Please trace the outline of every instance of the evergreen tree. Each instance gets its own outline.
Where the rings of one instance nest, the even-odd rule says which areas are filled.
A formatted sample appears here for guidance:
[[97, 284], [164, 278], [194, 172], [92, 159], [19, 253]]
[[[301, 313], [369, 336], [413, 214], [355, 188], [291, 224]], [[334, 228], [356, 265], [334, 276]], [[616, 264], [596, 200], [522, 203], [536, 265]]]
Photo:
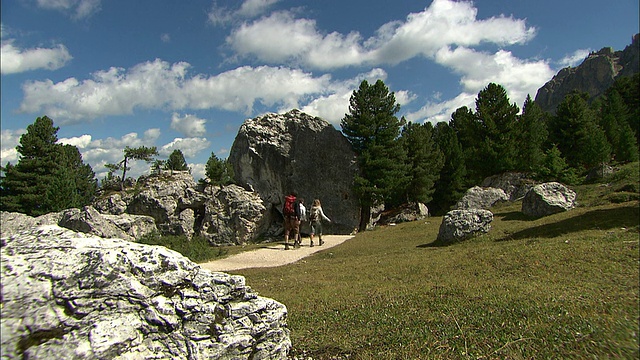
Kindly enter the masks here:
[[221, 160], [212, 152], [206, 164], [205, 169], [205, 173], [210, 182], [214, 185], [219, 186], [227, 185], [233, 182], [234, 174], [231, 164], [228, 160]]
[[36, 216], [73, 207], [80, 207], [90, 203], [95, 193], [96, 187], [95, 175], [89, 165], [83, 164], [81, 155], [75, 146], [57, 144], [57, 132], [59, 128], [53, 126], [53, 121], [45, 116], [36, 119], [34, 123], [27, 127], [27, 131], [21, 138], [17, 150], [21, 156], [16, 166], [9, 164], [4, 168], [4, 175], [1, 180], [1, 210], [21, 212], [29, 215]]
[[638, 160], [638, 151], [637, 142], [633, 130], [629, 124], [630, 111], [625, 104], [621, 95], [615, 89], [609, 92], [596, 104], [600, 109], [601, 125], [605, 132], [607, 139], [611, 145], [615, 159], [620, 162], [630, 162]]
[[170, 155], [168, 159], [164, 165], [166, 170], [185, 171], [190, 171], [183, 154], [181, 150], [175, 149]]
[[518, 153], [515, 170], [526, 171], [537, 171], [541, 165], [545, 157], [544, 146], [548, 137], [548, 133], [545, 118], [545, 114], [539, 106], [528, 95], [523, 106], [523, 111], [516, 126], [515, 137], [517, 145], [516, 148]]
[[442, 153], [438, 148], [433, 139], [433, 127], [430, 123], [418, 124], [409, 122], [403, 127], [400, 140], [407, 154], [407, 162], [409, 166], [409, 181], [404, 191], [398, 193], [404, 195], [400, 202], [414, 202], [429, 203], [432, 199], [433, 192], [435, 191], [434, 184], [438, 178], [443, 165], [443, 157]]
[[591, 110], [587, 102], [587, 94], [582, 94], [573, 93], [566, 96], [564, 100], [559, 104], [556, 114], [551, 120], [549, 124], [550, 141], [557, 145], [558, 149], [564, 156], [569, 166], [577, 169], [584, 170], [604, 162], [608, 162], [610, 158], [610, 146], [602, 129], [598, 124], [595, 112]]
[[573, 168], [569, 167], [555, 143], [545, 154], [543, 161], [538, 171], [539, 178], [544, 181], [558, 181], [570, 185], [574, 185], [578, 183], [578, 178]]
[[510, 104], [506, 91], [501, 85], [490, 83], [486, 88], [480, 91], [476, 100], [476, 111], [475, 115], [479, 126], [478, 134], [481, 138], [480, 147], [480, 158], [475, 160], [480, 177], [482, 178], [512, 170], [516, 168], [517, 156], [515, 130], [519, 108], [514, 104]]
[[444, 122], [439, 122], [434, 129], [434, 138], [437, 146], [444, 156], [443, 166], [440, 172], [439, 178], [435, 183], [435, 191], [433, 195], [433, 199], [429, 204], [429, 209], [435, 214], [444, 214], [462, 197], [467, 187], [465, 182], [466, 174], [466, 170], [464, 154], [456, 133], [452, 126]]
[[350, 99], [349, 113], [341, 121], [342, 131], [349, 141], [358, 157], [359, 173], [354, 180], [355, 186], [355, 191], [359, 198], [361, 210], [359, 231], [364, 231], [370, 220], [372, 206], [392, 200], [393, 191], [402, 187], [407, 181], [406, 155], [398, 139], [405, 119], [398, 119], [395, 115], [399, 110], [400, 106], [396, 102], [394, 93], [390, 91], [381, 79], [374, 84], [370, 85], [365, 79], [360, 85], [358, 90], [354, 91]]
[[[468, 187], [478, 183], [482, 180], [481, 168], [478, 164], [478, 160], [481, 155], [482, 139], [480, 126], [473, 111], [465, 106], [459, 108], [452, 114], [450, 123], [448, 125], [455, 133], [456, 137], [456, 141], [460, 147], [465, 165], [465, 177], [463, 180], [464, 187]], [[441, 150], [445, 151], [441, 145]]]
[[127, 145], [124, 150], [124, 157], [121, 161], [116, 164], [108, 164], [104, 165], [109, 169], [109, 174], [106, 176], [110, 179], [114, 178], [113, 173], [116, 171], [122, 171], [122, 175], [120, 178], [120, 189], [123, 189], [126, 178], [126, 172], [132, 168], [129, 165], [130, 161], [135, 160], [142, 160], [147, 162], [151, 162], [154, 160], [153, 157], [158, 155], [157, 149], [155, 146], [151, 147], [142, 146], [135, 148], [131, 148]]

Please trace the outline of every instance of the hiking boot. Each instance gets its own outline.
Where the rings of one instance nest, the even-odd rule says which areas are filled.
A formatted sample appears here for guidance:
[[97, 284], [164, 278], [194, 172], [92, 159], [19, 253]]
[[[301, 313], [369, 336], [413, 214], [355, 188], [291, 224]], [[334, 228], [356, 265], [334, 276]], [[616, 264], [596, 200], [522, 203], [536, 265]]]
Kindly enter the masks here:
[[310, 247], [314, 247], [314, 243], [312, 241], [310, 244]]
[[290, 248], [288, 244], [286, 244], [284, 249], [286, 250], [290, 250]]
[[320, 239], [319, 241], [319, 245], [322, 246], [324, 243], [324, 241]]

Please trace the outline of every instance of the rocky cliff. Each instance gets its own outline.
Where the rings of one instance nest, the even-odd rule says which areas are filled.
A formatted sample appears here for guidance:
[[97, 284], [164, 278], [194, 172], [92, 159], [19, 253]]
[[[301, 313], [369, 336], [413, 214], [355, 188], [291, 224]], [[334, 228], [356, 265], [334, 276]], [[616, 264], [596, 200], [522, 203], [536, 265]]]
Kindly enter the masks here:
[[329, 123], [317, 117], [313, 117], [297, 110], [293, 110], [285, 114], [269, 114], [245, 121], [239, 130], [230, 152], [229, 160], [233, 166], [238, 184], [257, 193], [263, 201], [267, 211], [266, 217], [272, 225], [272, 233], [281, 228], [282, 220], [281, 211], [285, 194], [294, 191], [310, 205], [313, 199], [317, 198], [321, 200], [325, 212], [334, 222], [325, 226], [324, 233], [349, 234], [358, 225], [359, 215], [358, 201], [353, 191], [353, 180], [357, 170], [356, 157], [347, 139]]
[[534, 101], [545, 111], [555, 113], [557, 107], [568, 94], [575, 90], [589, 94], [590, 99], [594, 99], [604, 93], [613, 83], [617, 77], [628, 76], [640, 72], [640, 34], [636, 34], [633, 38], [631, 44], [621, 51], [616, 51], [608, 47], [592, 53], [577, 67], [568, 67], [563, 69], [542, 87], [538, 91]]

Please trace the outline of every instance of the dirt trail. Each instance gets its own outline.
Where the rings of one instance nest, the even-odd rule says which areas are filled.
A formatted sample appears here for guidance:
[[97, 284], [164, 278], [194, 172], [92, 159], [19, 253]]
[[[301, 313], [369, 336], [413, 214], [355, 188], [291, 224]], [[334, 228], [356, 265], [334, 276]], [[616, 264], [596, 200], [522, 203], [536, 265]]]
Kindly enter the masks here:
[[309, 238], [303, 238], [302, 243], [302, 247], [296, 249], [291, 246], [291, 250], [284, 251], [284, 244], [279, 243], [263, 248], [238, 254], [221, 259], [199, 264], [202, 268], [214, 271], [229, 271], [247, 268], [268, 267], [275, 267], [290, 264], [314, 253], [340, 244], [354, 236], [350, 235], [323, 235], [324, 244], [321, 246], [317, 246], [317, 237], [314, 242], [316, 246], [312, 247], [309, 246]]

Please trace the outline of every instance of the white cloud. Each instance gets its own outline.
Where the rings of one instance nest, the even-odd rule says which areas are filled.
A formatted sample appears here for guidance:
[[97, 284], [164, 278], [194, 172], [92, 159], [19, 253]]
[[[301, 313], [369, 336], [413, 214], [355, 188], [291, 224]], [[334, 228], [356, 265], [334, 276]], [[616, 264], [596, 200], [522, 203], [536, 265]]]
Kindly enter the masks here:
[[430, 122], [433, 124], [440, 122], [449, 122], [452, 113], [457, 109], [463, 106], [474, 108], [475, 99], [477, 94], [463, 92], [454, 98], [446, 101], [427, 102], [422, 108], [417, 111], [406, 114], [405, 117], [408, 121], [415, 122]]
[[170, 34], [166, 33], [162, 33], [164, 34], [161, 34], [160, 38], [163, 43], [169, 43], [171, 42], [171, 38]]
[[71, 13], [72, 18], [79, 19], [88, 18], [101, 10], [101, 0], [37, 0], [37, 5], [42, 8], [47, 9], [60, 11], [64, 13]]
[[225, 25], [241, 19], [254, 18], [263, 14], [271, 7], [282, 0], [245, 0], [238, 9], [233, 10], [226, 7], [219, 6], [216, 1], [214, 1], [208, 15], [209, 22], [214, 25]]
[[1, 162], [1, 166], [6, 166], [7, 163], [10, 162], [15, 165], [19, 158], [16, 148], [19, 144], [21, 136], [26, 133], [26, 129], [22, 129], [14, 130], [4, 129], [0, 134], [0, 139], [1, 151], [0, 156]]
[[258, 103], [268, 106], [281, 105], [288, 108], [298, 107], [299, 103], [311, 96], [324, 93], [331, 83], [329, 74], [317, 77], [297, 69], [264, 66], [256, 67], [245, 66], [213, 76], [197, 75], [187, 78], [188, 63], [183, 62], [172, 64], [156, 59], [155, 61], [139, 64], [130, 69], [114, 68], [94, 73], [93, 78], [81, 81], [75, 78], [69, 78], [56, 84], [52, 80], [33, 81], [23, 84], [24, 97], [19, 110], [28, 113], [45, 113], [57, 120], [59, 124], [66, 124], [88, 120], [103, 116], [114, 115], [132, 114], [136, 108], [177, 110], [184, 109], [222, 109], [232, 111], [242, 111], [248, 114], [252, 113], [254, 105]]
[[0, 73], [7, 74], [19, 73], [27, 71], [40, 69], [55, 70], [65, 66], [72, 58], [66, 47], [60, 44], [50, 48], [44, 48], [40, 47], [27, 49], [22, 49], [14, 46], [14, 39], [2, 40], [0, 52]]
[[563, 68], [566, 67], [574, 67], [578, 65], [584, 61], [591, 51], [591, 49], [579, 49], [573, 53], [566, 56], [557, 63]]
[[394, 21], [381, 25], [375, 36], [363, 41], [362, 36], [356, 32], [341, 34], [334, 32], [324, 35], [317, 29], [315, 20], [295, 18], [291, 12], [277, 12], [253, 22], [242, 24], [227, 38], [227, 42], [239, 56], [252, 56], [271, 63], [287, 62], [298, 63], [314, 68], [327, 69], [349, 66], [395, 64], [419, 56], [433, 57], [439, 49], [450, 45], [465, 46], [475, 46], [484, 43], [492, 43], [500, 46], [523, 43], [531, 39], [535, 34], [535, 28], [527, 27], [524, 20], [502, 16], [481, 20], [477, 20], [477, 10], [471, 2], [460, 2], [449, 0], [436, 0], [422, 12], [409, 14], [404, 21]]
[[204, 138], [197, 138], [176, 138], [171, 142], [162, 146], [158, 151], [160, 156], [167, 157], [175, 150], [180, 150], [183, 154], [186, 159], [193, 158], [202, 151], [210, 147], [211, 142]]
[[181, 117], [178, 113], [172, 113], [171, 128], [184, 134], [189, 137], [196, 137], [203, 136], [206, 132], [205, 123], [206, 125], [206, 120], [198, 118], [195, 115], [187, 114]]
[[58, 143], [63, 144], [71, 145], [75, 146], [79, 149], [85, 149], [91, 143], [92, 137], [91, 135], [86, 134], [78, 137], [64, 138], [62, 138], [58, 139]]
[[500, 50], [493, 54], [481, 52], [462, 47], [456, 49], [442, 48], [435, 56], [436, 62], [452, 69], [457, 73], [462, 75], [460, 82], [465, 93], [476, 94], [491, 82], [502, 85], [507, 91], [511, 101], [521, 106], [528, 93], [534, 98], [538, 89], [553, 76], [554, 72], [545, 61], [527, 61], [514, 57], [511, 52]]

